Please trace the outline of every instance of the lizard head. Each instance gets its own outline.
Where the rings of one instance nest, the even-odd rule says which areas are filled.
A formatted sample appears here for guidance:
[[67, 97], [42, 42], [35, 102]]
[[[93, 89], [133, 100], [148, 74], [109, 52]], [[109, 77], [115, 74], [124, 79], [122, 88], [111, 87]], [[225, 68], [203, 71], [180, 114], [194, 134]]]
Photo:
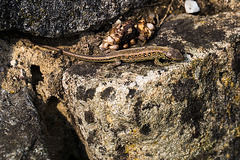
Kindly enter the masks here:
[[169, 49], [166, 53], [165, 55], [170, 59], [177, 61], [183, 61], [184, 60], [184, 56], [182, 54], [179, 50], [173, 48], [169, 48]]

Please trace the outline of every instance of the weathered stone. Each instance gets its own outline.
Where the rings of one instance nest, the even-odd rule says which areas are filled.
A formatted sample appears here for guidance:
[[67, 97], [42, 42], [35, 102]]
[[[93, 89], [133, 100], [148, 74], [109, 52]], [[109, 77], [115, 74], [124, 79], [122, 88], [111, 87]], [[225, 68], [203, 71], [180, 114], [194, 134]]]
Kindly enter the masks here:
[[[29, 1], [21, 0], [1, 0], [0, 5], [0, 30], [17, 30], [30, 33], [36, 35], [47, 37], [52, 37], [67, 36], [77, 34], [82, 31], [99, 29], [101, 27], [105, 24], [109, 24], [113, 22], [112, 20], [119, 17], [130, 10], [130, 9], [135, 8], [142, 6], [148, 2], [158, 4], [154, 1], [145, 0], [143, 1], [138, 0], [116, 1], [103, 0], [101, 1], [96, 0], [72, 1], [57, 0], [55, 1], [47, 1], [43, 0], [39, 1], [27, 0]], [[214, 0], [209, 1], [207, 0], [199, 0], [198, 3], [201, 10], [200, 14], [205, 15], [214, 14], [225, 11], [236, 11], [240, 9], [240, 4], [238, 0], [225, 1], [223, 0], [218, 1]], [[166, 3], [170, 3], [170, 1]]]
[[15, 160], [22, 159], [35, 159], [44, 160], [49, 159], [48, 154], [44, 146], [43, 139], [40, 128], [40, 123], [38, 114], [36, 109], [32, 102], [31, 97], [29, 94], [27, 88], [20, 90], [20, 92], [15, 94], [11, 94], [7, 93], [4, 89], [0, 89], [0, 131], [1, 129], [0, 136], [0, 155], [1, 159], [11, 159]]
[[[42, 104], [47, 103], [44, 107], [39, 105], [40, 114], [44, 115], [42, 119], [47, 129], [47, 142], [53, 149], [52, 155], [63, 149], [54, 148], [58, 142], [66, 142], [63, 146], [69, 146], [71, 135], [64, 127], [64, 120], [58, 118], [64, 115], [72, 125], [81, 140], [85, 145], [90, 159], [206, 159], [239, 159], [239, 104], [240, 98], [239, 83], [240, 79], [239, 60], [240, 28], [239, 23], [240, 11], [223, 13], [212, 16], [195, 16], [184, 14], [170, 16], [163, 24], [155, 36], [147, 45], [155, 44], [173, 47], [183, 51], [186, 61], [164, 67], [154, 66], [152, 62], [136, 63], [125, 63], [111, 70], [107, 69], [107, 64], [81, 62], [57, 53], [51, 55], [49, 51], [38, 49], [35, 45], [20, 39], [12, 39], [7, 35], [0, 40], [0, 76], [1, 86], [10, 93], [22, 93], [22, 89], [26, 87], [30, 90], [36, 92]], [[91, 55], [91, 45], [98, 41], [99, 35], [91, 35], [83, 36], [76, 46], [80, 46], [80, 54]], [[59, 133], [66, 136], [57, 142]], [[71, 52], [76, 48], [70, 47]], [[51, 130], [53, 134], [48, 135]]]
[[48, 1], [44, 0], [36, 1], [31, 0], [27, 1], [23, 0], [14, 0], [10, 1], [6, 0], [1, 0], [0, 5], [0, 30], [14, 29], [30, 33], [34, 35], [49, 37], [57, 37], [66, 35], [70, 35], [78, 33], [82, 31], [97, 29], [104, 24], [109, 23], [110, 20], [125, 13], [134, 7], [139, 7], [149, 0], [140, 1], [142, 0], [113, 1], [105, 0], [92, 0], [70, 1], [59, 0], [53, 1]]
[[200, 11], [201, 14], [204, 15], [212, 15], [223, 12], [228, 11], [238, 11], [240, 7], [240, 5], [239, 0], [226, 1], [222, 0], [198, 0], [197, 2], [201, 10]]
[[[47, 149], [49, 159], [77, 159], [86, 160], [88, 159], [83, 145], [76, 134], [74, 130], [66, 118], [67, 114], [66, 108], [63, 103], [60, 102], [57, 97], [61, 92], [61, 86], [62, 67], [68, 64], [66, 60], [62, 63], [58, 55], [53, 56], [47, 52], [33, 49], [33, 46], [27, 41], [20, 40], [15, 44], [15, 38], [9, 38], [9, 42], [0, 39], [0, 54], [1, 58], [0, 65], [1, 69], [0, 76], [1, 87], [7, 90], [3, 93], [7, 92], [12, 93], [6, 97], [5, 101], [12, 101], [11, 97], [15, 96], [15, 100], [19, 100], [18, 96], [26, 92], [22, 92], [23, 88], [27, 88], [33, 97], [34, 103], [37, 109], [35, 117], [39, 115], [40, 118], [36, 117], [34, 118], [38, 120], [41, 119], [41, 127], [38, 128], [43, 135], [44, 145]], [[12, 108], [7, 115], [13, 112], [14, 115], [22, 117], [29, 117], [27, 112], [15, 112]], [[90, 90], [86, 92], [87, 97], [91, 97], [92, 91]], [[22, 144], [22, 139], [15, 139], [16, 143]], [[0, 123], [4, 123], [9, 122], [4, 117]], [[38, 92], [38, 96], [31, 93]], [[16, 123], [17, 127], [22, 127]], [[46, 153], [38, 153], [42, 155]], [[53, 63], [48, 63], [52, 60]], [[0, 96], [0, 101], [3, 99]], [[25, 97], [25, 94], [21, 95]]]
[[[240, 140], [239, 136], [240, 106], [239, 48], [240, 36], [240, 13], [227, 12], [209, 17], [194, 16], [185, 14], [172, 17], [163, 25], [155, 39], [150, 42], [159, 45], [168, 45], [184, 52], [185, 61], [180, 63], [164, 67], [157, 67], [147, 63], [124, 64], [111, 70], [104, 69], [105, 65], [96, 67], [91, 73], [92, 64], [82, 65], [80, 73], [74, 66], [64, 71], [62, 82], [64, 93], [63, 99], [67, 100], [68, 109], [72, 118], [72, 123], [76, 129], [88, 152], [90, 159], [206, 159], [211, 158], [218, 159], [235, 159], [240, 156]], [[81, 73], [82, 69], [88, 72], [87, 76]], [[86, 93], [92, 89], [91, 96]]]

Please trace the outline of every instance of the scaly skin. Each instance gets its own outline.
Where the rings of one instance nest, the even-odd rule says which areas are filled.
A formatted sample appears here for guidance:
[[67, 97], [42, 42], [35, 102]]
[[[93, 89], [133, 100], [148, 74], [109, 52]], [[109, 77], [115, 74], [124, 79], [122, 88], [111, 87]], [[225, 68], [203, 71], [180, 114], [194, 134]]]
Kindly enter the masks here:
[[[157, 65], [161, 66], [168, 65], [175, 62], [176, 61], [183, 61], [184, 57], [181, 53], [181, 52], [176, 49], [170, 48], [171, 47], [155, 46], [141, 47], [137, 48], [133, 48], [116, 51], [108, 55], [104, 56], [91, 56], [81, 55], [74, 53], [68, 51], [62, 50], [58, 48], [45, 45], [41, 45], [41, 47], [52, 50], [61, 52], [66, 55], [69, 56], [77, 58], [83, 61], [96, 62], [115, 62], [114, 65], [120, 65], [122, 61], [123, 62], [139, 62], [143, 61], [154, 60], [154, 64]], [[160, 62], [159, 59], [167, 60], [167, 62]]]

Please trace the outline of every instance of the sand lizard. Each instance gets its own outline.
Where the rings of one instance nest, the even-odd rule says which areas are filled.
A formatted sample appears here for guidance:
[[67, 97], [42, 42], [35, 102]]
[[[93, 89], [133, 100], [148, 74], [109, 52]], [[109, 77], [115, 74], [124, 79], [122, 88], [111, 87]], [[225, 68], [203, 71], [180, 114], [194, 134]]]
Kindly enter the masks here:
[[[114, 62], [112, 66], [116, 66], [121, 64], [121, 62], [139, 62], [143, 61], [154, 60], [154, 64], [160, 66], [162, 66], [170, 64], [175, 62], [176, 61], [183, 61], [184, 57], [179, 50], [173, 48], [160, 46], [151, 46], [145, 47], [133, 48], [115, 51], [105, 56], [93, 56], [81, 55], [67, 51], [54, 47], [45, 45], [41, 45], [41, 47], [52, 50], [61, 52], [66, 55], [69, 56], [77, 58], [83, 61], [94, 62]], [[159, 59], [163, 59], [163, 62], [160, 62]]]

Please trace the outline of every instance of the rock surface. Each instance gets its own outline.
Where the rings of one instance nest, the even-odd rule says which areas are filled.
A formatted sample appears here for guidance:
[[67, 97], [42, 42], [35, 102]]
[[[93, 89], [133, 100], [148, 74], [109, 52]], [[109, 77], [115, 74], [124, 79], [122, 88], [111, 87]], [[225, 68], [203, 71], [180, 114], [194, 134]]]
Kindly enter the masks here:
[[16, 94], [9, 94], [5, 89], [0, 89], [0, 131], [1, 129], [0, 136], [0, 155], [1, 159], [34, 159], [44, 160], [49, 159], [45, 146], [44, 147], [43, 139], [40, 128], [40, 122], [37, 110], [36, 109], [32, 102], [31, 96], [29, 95], [28, 90], [25, 88]]
[[[62, 0], [50, 1], [43, 0], [39, 1], [35, 1], [31, 0], [27, 1], [21, 0], [14, 0], [10, 1], [6, 0], [2, 0], [0, 4], [0, 30], [16, 30], [30, 33], [34, 35], [42, 36], [47, 37], [54, 37], [67, 36], [77, 34], [82, 31], [90, 30], [94, 30], [98, 29], [106, 24], [113, 23], [112, 19], [118, 18], [123, 14], [129, 11], [130, 9], [135, 8], [142, 6], [148, 2], [154, 4], [163, 3], [163, 2], [144, 0], [145, 1], [137, 0], [114, 1], [104, 0], [97, 0], [67, 1]], [[206, 15], [210, 14], [214, 14], [225, 11], [235, 11], [239, 10], [240, 4], [238, 0], [227, 1], [221, 0], [216, 1], [214, 0], [210, 1], [206, 0], [199, 0], [198, 3], [201, 9], [201, 14]], [[177, 1], [176, 4], [180, 4], [181, 1]], [[170, 0], [166, 3], [169, 4]]]
[[[31, 137], [32, 136], [37, 139], [36, 145], [38, 145], [38, 138], [41, 136], [37, 134], [43, 133], [44, 146], [47, 151], [47, 158], [55, 160], [64, 159], [75, 159], [88, 160], [83, 144], [81, 143], [72, 127], [66, 119], [65, 115], [64, 104], [59, 102], [59, 101], [56, 97], [60, 96], [61, 90], [60, 83], [62, 72], [62, 67], [69, 64], [67, 60], [63, 62], [59, 59], [57, 60], [47, 52], [33, 49], [33, 46], [28, 44], [29, 41], [17, 40], [15, 38], [11, 38], [10, 42], [4, 40], [0, 40], [0, 56], [1, 60], [0, 67], [0, 86], [6, 90], [2, 91], [4, 96], [0, 97], [0, 101], [4, 102], [0, 107], [4, 107], [1, 111], [1, 129], [8, 130], [12, 134], [3, 135], [4, 139], [1, 149], [4, 159], [9, 159], [9, 155], [8, 150], [15, 154], [15, 149], [18, 149], [18, 144], [14, 147], [8, 145], [8, 143], [12, 137], [16, 137], [15, 142], [26, 148], [21, 148], [19, 155], [12, 155], [13, 159], [20, 159], [17, 157], [26, 157], [23, 152], [27, 154], [27, 160], [29, 155], [33, 157], [31, 153], [33, 148], [28, 149], [24, 145], [28, 147], [28, 143], [33, 143]], [[29, 113], [26, 105], [21, 105], [26, 99], [26, 104], [30, 105], [33, 101], [35, 106], [31, 106], [36, 113], [36, 116]], [[15, 115], [18, 119], [19, 123], [17, 123], [13, 126], [6, 126], [5, 123], [8, 124], [9, 118], [15, 118]], [[29, 130], [29, 123], [35, 124], [36, 130]], [[26, 135], [24, 138], [17, 138], [22, 134]], [[46, 154], [43, 149], [39, 154]], [[35, 118], [35, 119], [25, 120], [30, 117]], [[35, 159], [47, 159], [45, 158], [37, 157]], [[8, 34], [6, 38], [2, 35], [4, 39], [9, 39]], [[14, 131], [20, 128], [23, 129], [16, 132]], [[27, 89], [31, 93], [27, 94]], [[12, 110], [8, 110], [11, 106]], [[31, 99], [28, 97], [34, 97]], [[37, 111], [35, 108], [36, 105]]]
[[[163, 24], [152, 40], [145, 45], [150, 45], [154, 44], [173, 47], [182, 51], [186, 61], [164, 67], [154, 66], [152, 62], [134, 63], [125, 63], [113, 69], [107, 69], [107, 64], [103, 64], [82, 62], [72, 58], [40, 49], [36, 45], [25, 39], [17, 38], [19, 35], [13, 38], [7, 34], [0, 32], [0, 79], [2, 91], [0, 99], [3, 105], [11, 101], [14, 106], [5, 108], [8, 112], [1, 114], [5, 119], [0, 123], [8, 127], [7, 123], [14, 112], [8, 108], [16, 108], [20, 110], [18, 115], [25, 122], [15, 126], [18, 130], [27, 128], [28, 118], [36, 111], [29, 102], [31, 114], [19, 101], [28, 97], [27, 91], [35, 92], [38, 100], [37, 107], [43, 125], [42, 132], [47, 138], [45, 139], [51, 159], [59, 159], [64, 154], [71, 153], [68, 158], [87, 159], [84, 154], [79, 156], [78, 144], [74, 138], [73, 129], [67, 130], [69, 121], [85, 146], [89, 159], [234, 159], [240, 159], [240, 128], [239, 124], [240, 118], [240, 89], [239, 85], [240, 79], [240, 22], [240, 12], [236, 11], [222, 13], [210, 16], [189, 15], [185, 14], [171, 15]], [[80, 54], [92, 54], [91, 44], [95, 44], [100, 36], [92, 33], [81, 37], [79, 42]], [[23, 144], [27, 146], [36, 138], [30, 134], [21, 133], [30, 137], [25, 141], [19, 140], [15, 144]], [[1, 139], [4, 145], [1, 149], [5, 154], [9, 147], [7, 142]], [[202, 3], [198, 1], [201, 11], [205, 11]], [[31, 122], [39, 119], [36, 113]], [[40, 149], [42, 145], [37, 139], [35, 144], [40, 144]], [[44, 159], [49, 157], [43, 152]], [[25, 148], [19, 151], [29, 151]], [[221, 7], [216, 5], [219, 12]], [[40, 130], [37, 125], [36, 132]], [[68, 43], [64, 38], [63, 43]], [[58, 118], [62, 116], [66, 119]], [[63, 144], [59, 149], [59, 144]]]
[[14, 0], [14, 1], [3, 0], [0, 4], [0, 30], [5, 30], [14, 29], [30, 33], [34, 35], [49, 37], [56, 37], [75, 34], [86, 30], [93, 29], [97, 29], [104, 24], [109, 23], [110, 20], [125, 13], [130, 9], [134, 7], [138, 7], [148, 1], [146, 0], [143, 1], [139, 0], [114, 1], [104, 0], [92, 0], [70, 1], [59, 0], [53, 1], [49, 1], [45, 0], [37, 1]]
[[224, 159], [235, 159], [240, 157], [240, 136], [239, 132], [240, 110], [240, 94], [239, 53], [240, 13], [223, 13], [209, 17], [201, 17], [184, 14], [172, 17], [163, 25], [156, 38], [151, 42], [160, 45], [169, 45], [184, 51], [186, 60], [181, 63], [165, 67], [156, 67], [151, 65], [137, 64], [125, 64], [112, 70], [108, 70], [92, 64], [73, 66], [64, 72], [62, 82], [65, 99], [72, 118], [72, 124], [87, 148], [90, 159], [195, 159], [219, 158]]

